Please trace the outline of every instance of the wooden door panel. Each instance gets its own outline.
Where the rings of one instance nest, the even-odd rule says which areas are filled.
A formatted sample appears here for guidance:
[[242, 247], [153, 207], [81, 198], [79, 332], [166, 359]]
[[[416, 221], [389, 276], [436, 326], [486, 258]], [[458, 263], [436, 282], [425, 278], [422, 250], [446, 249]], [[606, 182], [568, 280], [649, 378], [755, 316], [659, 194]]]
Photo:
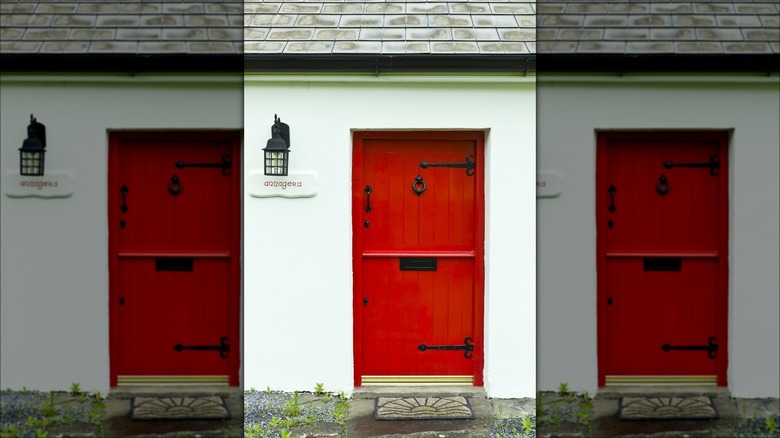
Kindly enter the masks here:
[[643, 257], [611, 259], [607, 263], [608, 280], [606, 294], [613, 301], [608, 311], [610, 331], [608, 335], [609, 348], [617, 353], [615, 359], [605, 371], [608, 375], [659, 375], [714, 374], [716, 362], [710, 359], [705, 351], [662, 351], [662, 346], [706, 345], [708, 338], [717, 333], [714, 315], [717, 315], [716, 299], [711, 291], [717, 289], [717, 259], [683, 259], [681, 272], [645, 271], [643, 267]]
[[435, 272], [399, 270], [399, 258], [372, 258], [364, 261], [364, 281], [363, 290], [368, 301], [364, 306], [363, 331], [365, 339], [365, 349], [364, 375], [467, 375], [472, 373], [473, 362], [465, 358], [462, 351], [419, 351], [420, 344], [432, 345], [461, 345], [467, 336], [473, 336], [474, 279], [472, 273], [473, 260], [463, 259], [441, 259]]
[[[123, 133], [111, 134], [109, 154], [111, 168], [109, 210], [110, 272], [111, 386], [117, 385], [119, 376], [227, 376], [231, 385], [238, 385], [239, 347], [239, 310], [240, 178], [238, 137], [236, 133]], [[233, 163], [225, 172], [211, 164], [221, 163], [224, 155]], [[229, 346], [229, 351], [218, 349], [225, 343]], [[170, 185], [175, 174], [179, 185]], [[181, 160], [186, 166], [176, 166]]]
[[[191, 167], [179, 169], [175, 164], [180, 161], [187, 163], [207, 163], [220, 162], [223, 155], [231, 155], [231, 143], [218, 144], [197, 142], [186, 143], [142, 142], [126, 142], [119, 156], [123, 166], [120, 175], [121, 184], [128, 187], [127, 200], [128, 211], [124, 216], [127, 226], [119, 236], [119, 249], [124, 250], [223, 250], [229, 250], [231, 232], [230, 215], [214, 213], [229, 210], [231, 201], [229, 196], [232, 178], [221, 174], [220, 169]], [[169, 186], [174, 176], [178, 177], [182, 190], [176, 195], [171, 194]]]
[[[725, 384], [726, 345], [727, 205], [727, 187], [726, 138], [723, 133], [711, 132], [622, 133], [610, 132], [599, 135], [597, 189], [599, 316], [599, 383], [603, 386], [606, 376], [717, 376], [718, 385]], [[710, 347], [711, 342], [717, 344], [717, 352]]]
[[[665, 168], [663, 164], [667, 161], [675, 163], [696, 163], [707, 162], [712, 154], [720, 155], [718, 146], [693, 142], [681, 143], [634, 142], [615, 142], [607, 148], [608, 163], [606, 168], [613, 169], [607, 184], [615, 186], [615, 213], [610, 215], [615, 227], [607, 234], [608, 250], [687, 251], [716, 251], [718, 246], [718, 220], [719, 179], [707, 170], [698, 168]], [[661, 175], [666, 177], [670, 188], [666, 195], [660, 196], [657, 188]]]
[[[467, 174], [464, 167], [420, 167], [423, 161], [436, 164], [464, 163], [469, 155], [481, 166], [482, 133], [415, 133], [360, 133], [355, 136], [355, 167], [353, 183], [353, 220], [355, 235], [355, 319], [356, 384], [360, 386], [361, 376], [473, 376], [474, 384], [481, 384], [482, 347], [481, 343], [483, 250], [482, 211], [483, 169], [479, 166], [473, 175]], [[409, 258], [436, 259], [434, 270], [401, 270], [401, 260]], [[467, 336], [474, 345], [467, 358], [463, 349], [430, 349], [426, 347], [464, 347]]]
[[[475, 207], [475, 188], [472, 177], [465, 177], [464, 168], [435, 168], [421, 169], [419, 165], [422, 161], [437, 162], [465, 162], [466, 154], [474, 154], [474, 142], [462, 142], [457, 143], [437, 141], [416, 142], [412, 144], [373, 140], [366, 143], [363, 181], [372, 187], [371, 198], [372, 211], [366, 215], [371, 225], [362, 231], [363, 248], [369, 250], [474, 250]], [[411, 189], [417, 175], [421, 175], [426, 185], [425, 192], [418, 196]], [[447, 153], [434, 152], [443, 148], [456, 151]]]

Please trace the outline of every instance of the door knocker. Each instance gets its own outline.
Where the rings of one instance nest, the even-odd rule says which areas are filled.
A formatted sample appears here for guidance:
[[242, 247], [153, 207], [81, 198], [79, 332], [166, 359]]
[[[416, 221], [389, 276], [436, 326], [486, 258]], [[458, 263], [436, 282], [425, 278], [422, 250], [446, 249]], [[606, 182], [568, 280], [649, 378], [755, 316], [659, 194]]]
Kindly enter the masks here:
[[662, 174], [659, 179], [658, 183], [656, 185], [657, 190], [661, 196], [662, 196], [666, 195], [669, 191], [671, 187], [671, 185], [667, 180], [666, 175]]
[[427, 186], [425, 182], [424, 183], [423, 178], [419, 173], [412, 185], [412, 187], [414, 191], [418, 196], [420, 195], [426, 190]]
[[178, 177], [175, 173], [171, 179], [168, 185], [168, 188], [172, 195], [175, 196], [179, 194], [183, 188], [183, 186]]

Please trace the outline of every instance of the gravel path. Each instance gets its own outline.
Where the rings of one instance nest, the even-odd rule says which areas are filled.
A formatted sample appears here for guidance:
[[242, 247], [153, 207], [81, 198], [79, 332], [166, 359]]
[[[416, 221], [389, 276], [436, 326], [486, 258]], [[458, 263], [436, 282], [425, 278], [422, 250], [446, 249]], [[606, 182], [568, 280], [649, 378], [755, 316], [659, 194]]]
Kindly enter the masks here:
[[[301, 412], [295, 417], [290, 415], [291, 411], [295, 405], [293, 393], [270, 391], [247, 391], [244, 396], [245, 408], [244, 417], [245, 431], [245, 437], [264, 437], [277, 438], [282, 436], [281, 430], [291, 428], [290, 423], [294, 421], [296, 426], [317, 423], [330, 423], [339, 424], [341, 419], [345, 419], [348, 411], [345, 407], [348, 402], [336, 396], [332, 395], [328, 398], [307, 393], [298, 395], [298, 404]], [[535, 429], [529, 436], [523, 433], [522, 418], [496, 419], [489, 432], [489, 438], [536, 438]], [[537, 418], [531, 417], [534, 425]]]
[[244, 414], [245, 436], [250, 437], [267, 437], [276, 438], [282, 436], [282, 430], [299, 425], [319, 423], [339, 423], [339, 419], [346, 419], [347, 411], [347, 403], [338, 396], [328, 395], [301, 394], [296, 398], [294, 393], [257, 391], [247, 391], [244, 395], [245, 410]]
[[65, 429], [75, 426], [83, 428], [98, 430], [98, 424], [102, 418], [104, 405], [96, 400], [94, 396], [73, 396], [64, 392], [16, 391], [3, 390], [0, 394], [0, 436], [18, 437], [22, 438], [36, 437], [37, 431], [50, 431], [56, 429]]
[[529, 435], [525, 435], [521, 418], [499, 419], [495, 420], [492, 426], [489, 434], [489, 438], [514, 438], [518, 437], [527, 438], [535, 438], [536, 434], [535, 425], [536, 421], [536, 417], [531, 417], [532, 423], [534, 428]]

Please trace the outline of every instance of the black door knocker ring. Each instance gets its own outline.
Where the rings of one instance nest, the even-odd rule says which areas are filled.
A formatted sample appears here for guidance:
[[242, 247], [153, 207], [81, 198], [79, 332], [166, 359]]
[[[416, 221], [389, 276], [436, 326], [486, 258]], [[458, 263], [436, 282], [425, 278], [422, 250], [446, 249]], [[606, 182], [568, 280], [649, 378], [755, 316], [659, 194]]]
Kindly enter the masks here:
[[175, 173], [171, 179], [168, 185], [168, 188], [172, 195], [175, 196], [179, 194], [183, 188], [183, 186], [178, 177]]
[[671, 185], [664, 174], [663, 174], [659, 177], [659, 181], [656, 185], [657, 190], [661, 196], [663, 196], [667, 194], [671, 188]]
[[420, 195], [426, 190], [427, 186], [423, 179], [423, 178], [419, 173], [412, 185], [412, 188], [414, 191], [418, 196]]

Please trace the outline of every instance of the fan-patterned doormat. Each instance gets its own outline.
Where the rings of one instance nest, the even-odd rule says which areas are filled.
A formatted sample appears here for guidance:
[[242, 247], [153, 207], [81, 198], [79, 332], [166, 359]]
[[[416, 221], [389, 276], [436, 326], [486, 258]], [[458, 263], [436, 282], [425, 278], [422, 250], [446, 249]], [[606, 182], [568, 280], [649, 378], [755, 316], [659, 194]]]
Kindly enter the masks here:
[[428, 420], [451, 419], [474, 419], [475, 415], [467, 399], [461, 396], [450, 396], [446, 397], [380, 397], [376, 399], [375, 408], [375, 420]]
[[132, 399], [130, 416], [132, 420], [221, 420], [230, 419], [230, 414], [223, 398], [216, 396], [207, 396], [203, 397], [136, 397]]
[[680, 397], [624, 397], [620, 399], [618, 414], [619, 420], [713, 420], [719, 418], [718, 414], [711, 397], [706, 396]]

